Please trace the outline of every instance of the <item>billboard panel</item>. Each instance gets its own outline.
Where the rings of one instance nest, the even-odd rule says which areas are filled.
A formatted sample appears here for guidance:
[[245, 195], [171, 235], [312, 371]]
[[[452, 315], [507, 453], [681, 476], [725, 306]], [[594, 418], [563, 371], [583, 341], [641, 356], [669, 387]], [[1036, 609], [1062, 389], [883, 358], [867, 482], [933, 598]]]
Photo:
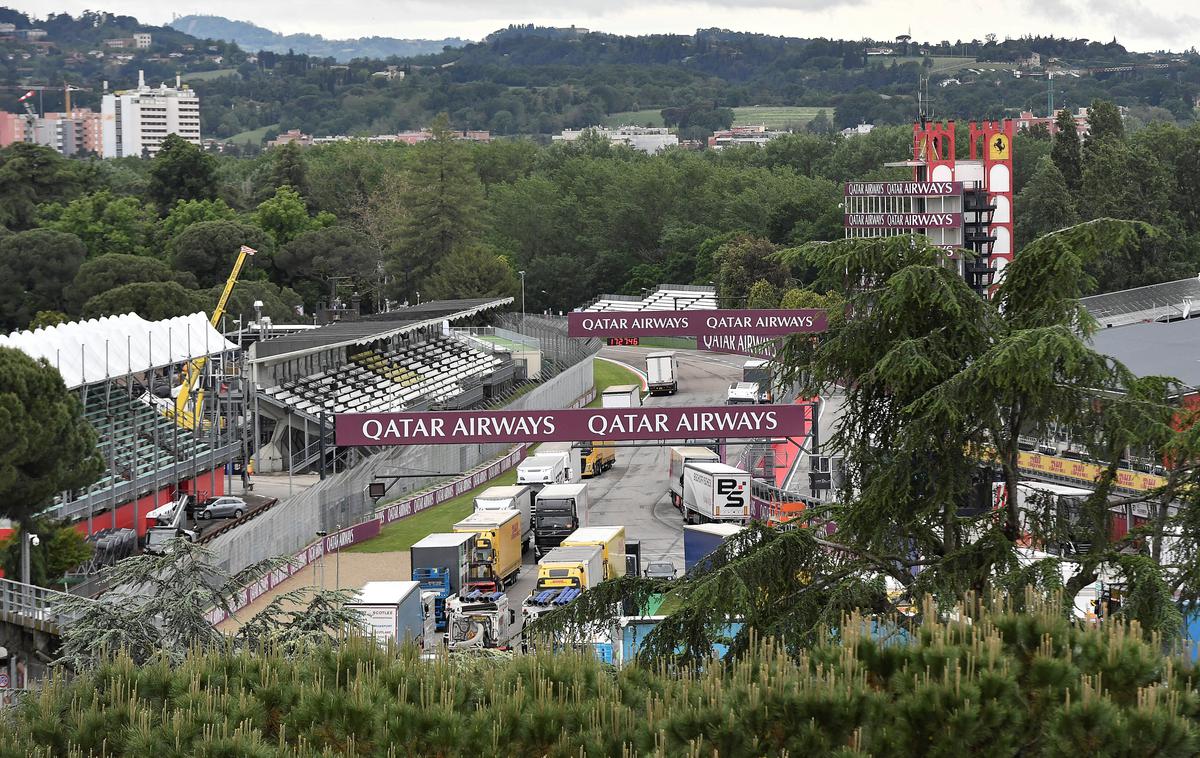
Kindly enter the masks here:
[[605, 409], [588, 409], [340, 414], [335, 415], [335, 437], [337, 446], [377, 446], [519, 442], [608, 440], [615, 441], [713, 439], [778, 437], [804, 433], [806, 419], [805, 406], [798, 404], [782, 405]]
[[849, 213], [844, 215], [844, 228], [926, 229], [933, 228], [950, 228], [962, 226], [962, 212], [905, 212], [903, 213]]
[[801, 333], [821, 332], [827, 330], [827, 312], [819, 309], [722, 309], [718, 310], [689, 311], [573, 312], [568, 314], [568, 336], [575, 338], [634, 337], [662, 336], [677, 337], [775, 337]]
[[963, 190], [963, 182], [937, 181], [895, 181], [891, 182], [849, 182], [844, 185], [844, 196], [850, 197], [861, 196], [888, 197], [943, 197], [961, 195]]

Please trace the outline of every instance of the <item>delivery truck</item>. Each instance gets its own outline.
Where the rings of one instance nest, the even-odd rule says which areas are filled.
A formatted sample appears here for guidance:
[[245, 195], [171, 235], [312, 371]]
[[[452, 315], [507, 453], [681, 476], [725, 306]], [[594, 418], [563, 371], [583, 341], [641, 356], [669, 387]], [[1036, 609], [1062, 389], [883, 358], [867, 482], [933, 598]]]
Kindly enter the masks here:
[[517, 484], [529, 486], [535, 494], [544, 486], [561, 483], [568, 481], [568, 476], [566, 468], [568, 462], [561, 454], [533, 455], [528, 457], [519, 464], [517, 470]]
[[475, 534], [469, 564], [468, 590], [499, 591], [516, 579], [521, 567], [521, 524], [519, 511], [508, 510], [504, 511], [476, 511], [453, 526], [454, 532]]
[[582, 454], [581, 449], [570, 442], [549, 442], [539, 445], [536, 451], [537, 457], [558, 455], [563, 457], [566, 475], [565, 482], [577, 482], [581, 481], [582, 463]]
[[435, 533], [427, 536], [410, 546], [410, 578], [421, 585], [422, 589], [434, 595], [434, 619], [437, 631], [446, 630], [446, 601], [464, 590], [469, 580], [469, 567], [474, 535], [469, 533]]
[[400, 643], [409, 640], [422, 644], [425, 625], [424, 606], [420, 584], [414, 581], [376, 581], [366, 583], [357, 593], [354, 599], [347, 602], [345, 606], [361, 613], [363, 630], [383, 644], [392, 639]]
[[683, 529], [685, 572], [689, 572], [698, 564], [703, 563], [705, 559], [728, 539], [743, 529], [740, 525], [729, 523], [707, 523], [709, 524], [685, 525]]
[[582, 478], [589, 478], [598, 476], [615, 464], [616, 457], [614, 444], [610, 441], [583, 442], [580, 450], [582, 461]]
[[602, 408], [637, 408], [642, 406], [641, 395], [641, 387], [637, 385], [613, 385], [605, 389], [602, 393]]
[[678, 364], [675, 352], [656, 352], [646, 355], [646, 367], [648, 391], [650, 395], [665, 394], [675, 394], [678, 390]]
[[605, 571], [604, 578], [611, 579], [625, 574], [625, 526], [592, 526], [578, 529], [561, 542], [562, 547], [581, 546], [597, 546], [601, 548]]
[[685, 464], [690, 461], [697, 462], [720, 462], [718, 454], [708, 448], [696, 446], [675, 446], [670, 448], [668, 480], [668, 491], [672, 504], [682, 511], [683, 495], [683, 473]]
[[532, 517], [533, 495], [532, 489], [527, 485], [517, 485], [513, 486], [494, 486], [489, 488], [475, 498], [474, 503], [475, 511], [506, 510], [518, 510], [521, 515], [522, 543], [522, 552], [528, 549], [532, 538], [533, 530]]
[[560, 546], [549, 551], [538, 563], [537, 590], [572, 588], [583, 590], [591, 589], [604, 580], [605, 569], [602, 548], [594, 545], [585, 546]]
[[515, 622], [515, 611], [511, 609], [506, 595], [502, 592], [486, 592], [475, 590], [462, 597], [452, 597], [448, 603], [448, 627], [446, 637], [448, 650], [452, 651], [501, 647], [507, 644], [511, 635], [511, 628]]
[[684, 464], [683, 477], [683, 503], [682, 507], [685, 523], [689, 524], [728, 521], [743, 523], [750, 518], [751, 475], [747, 472], [732, 466], [717, 462], [689, 462]]
[[769, 361], [758, 359], [746, 360], [743, 366], [743, 382], [752, 382], [758, 385], [758, 403], [774, 403], [773, 386], [773, 375]]
[[536, 496], [534, 510], [534, 534], [535, 556], [539, 558], [552, 548], [557, 547], [562, 541], [579, 527], [581, 518], [588, 510], [588, 485], [584, 483], [578, 484], [561, 484], [545, 486]]

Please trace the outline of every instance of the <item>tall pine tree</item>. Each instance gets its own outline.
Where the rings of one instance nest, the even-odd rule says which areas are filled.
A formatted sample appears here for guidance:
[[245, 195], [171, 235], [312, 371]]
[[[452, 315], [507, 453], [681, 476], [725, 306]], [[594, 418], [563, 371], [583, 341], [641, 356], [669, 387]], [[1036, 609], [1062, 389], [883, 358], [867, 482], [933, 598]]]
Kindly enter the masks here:
[[1056, 131], [1051, 152], [1051, 158], [1063, 177], [1068, 188], [1073, 191], [1078, 189], [1082, 173], [1082, 161], [1079, 137], [1074, 119], [1068, 110], [1064, 109], [1058, 112], [1055, 122]]
[[1016, 227], [1016, 241], [1018, 251], [1034, 239], [1048, 233], [1077, 223], [1078, 217], [1074, 200], [1061, 171], [1053, 161], [1043, 158], [1030, 182], [1018, 194], [1016, 202], [1021, 211], [1017, 216]]
[[480, 233], [483, 190], [467, 146], [455, 139], [446, 116], [442, 114], [432, 123], [432, 138], [416, 146], [408, 172], [412, 192], [408, 216], [400, 232], [400, 239], [388, 262], [388, 268], [393, 280], [392, 290], [396, 297], [412, 298], [437, 265], [453, 251], [475, 241]]

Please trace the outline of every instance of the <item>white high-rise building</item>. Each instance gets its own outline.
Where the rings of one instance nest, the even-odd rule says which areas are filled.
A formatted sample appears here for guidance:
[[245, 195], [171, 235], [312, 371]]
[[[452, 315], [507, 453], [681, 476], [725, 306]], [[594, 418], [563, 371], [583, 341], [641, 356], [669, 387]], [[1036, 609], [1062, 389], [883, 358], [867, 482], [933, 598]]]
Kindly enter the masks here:
[[201, 146], [199, 100], [196, 92], [181, 85], [178, 76], [174, 88], [162, 84], [156, 88], [146, 86], [143, 73], [139, 71], [138, 88], [104, 95], [102, 102], [103, 136], [103, 157], [155, 156], [167, 134], [175, 133], [190, 143]]

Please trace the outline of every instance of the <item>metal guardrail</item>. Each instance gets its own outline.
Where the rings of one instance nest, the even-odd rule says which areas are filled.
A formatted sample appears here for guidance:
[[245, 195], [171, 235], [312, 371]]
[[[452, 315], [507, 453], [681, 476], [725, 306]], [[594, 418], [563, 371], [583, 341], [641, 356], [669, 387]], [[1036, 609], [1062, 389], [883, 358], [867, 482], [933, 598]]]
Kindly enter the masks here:
[[57, 610], [65, 600], [77, 600], [76, 597], [66, 593], [6, 579], [0, 579], [0, 620], [50, 633], [57, 633], [74, 620], [74, 616], [63, 613]]

